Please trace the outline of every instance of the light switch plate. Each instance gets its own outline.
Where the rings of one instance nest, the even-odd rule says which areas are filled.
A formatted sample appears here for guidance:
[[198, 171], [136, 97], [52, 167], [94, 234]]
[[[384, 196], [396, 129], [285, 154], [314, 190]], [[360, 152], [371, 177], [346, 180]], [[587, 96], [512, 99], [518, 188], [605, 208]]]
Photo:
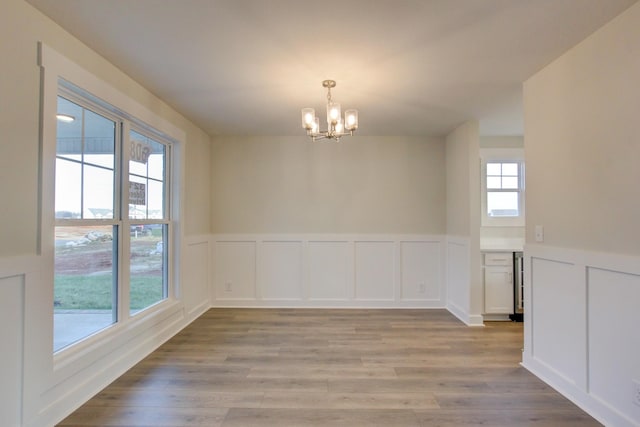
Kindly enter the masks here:
[[542, 225], [536, 225], [535, 228], [535, 241], [538, 242], [543, 242], [544, 240], [544, 230]]

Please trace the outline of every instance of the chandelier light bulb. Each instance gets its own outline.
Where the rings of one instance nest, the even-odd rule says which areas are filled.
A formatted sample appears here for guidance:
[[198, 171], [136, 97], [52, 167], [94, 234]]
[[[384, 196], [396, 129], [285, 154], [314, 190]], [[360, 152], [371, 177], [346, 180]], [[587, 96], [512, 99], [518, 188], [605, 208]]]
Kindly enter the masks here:
[[358, 127], [358, 114], [357, 110], [351, 109], [345, 112], [345, 129], [351, 132], [355, 131]]
[[303, 108], [302, 111], [302, 127], [308, 131], [311, 130], [314, 124], [315, 120], [315, 110], [312, 108]]
[[335, 125], [338, 121], [340, 119], [341, 113], [341, 108], [340, 104], [333, 103], [329, 103], [327, 107], [327, 121], [329, 125]]

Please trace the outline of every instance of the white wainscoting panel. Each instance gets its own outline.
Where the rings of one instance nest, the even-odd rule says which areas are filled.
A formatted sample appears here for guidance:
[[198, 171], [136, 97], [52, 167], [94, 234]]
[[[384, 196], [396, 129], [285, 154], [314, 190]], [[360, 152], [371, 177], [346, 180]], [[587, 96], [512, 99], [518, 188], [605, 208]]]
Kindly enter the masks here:
[[220, 299], [243, 300], [257, 300], [256, 283], [256, 241], [216, 241], [213, 252], [214, 260], [214, 276], [215, 298]]
[[211, 235], [214, 272], [212, 306], [282, 307], [374, 307], [387, 308], [402, 307], [445, 308], [446, 302], [444, 236], [406, 235], [244, 235]]
[[296, 301], [302, 299], [302, 280], [303, 276], [302, 255], [302, 242], [298, 241], [263, 241], [259, 246], [257, 275], [258, 283], [258, 292], [262, 299], [267, 300], [292, 300]]
[[532, 263], [532, 271], [534, 275], [534, 286], [532, 286], [532, 297], [533, 307], [532, 320], [533, 342], [532, 355], [536, 360], [554, 370], [568, 381], [584, 387], [586, 383], [585, 375], [586, 371], [586, 297], [583, 274], [582, 280], [576, 276], [575, 264], [538, 258], [533, 258]]
[[24, 320], [24, 275], [8, 277], [0, 277], [0, 301], [6, 302], [0, 311], [0, 341], [2, 348], [0, 355], [0, 413], [2, 417], [1, 424], [9, 426], [22, 426], [22, 407], [23, 385], [23, 346]]
[[353, 249], [352, 244], [346, 241], [308, 241], [308, 261], [307, 294], [310, 301], [345, 301], [352, 298], [353, 280]]
[[448, 237], [446, 243], [446, 259], [447, 309], [468, 325], [474, 324], [472, 316], [470, 312], [471, 303], [470, 298], [470, 242], [468, 238], [460, 237]]
[[[613, 396], [619, 395], [619, 406], [621, 412], [628, 414], [640, 424], [640, 406], [634, 404], [630, 398], [634, 393], [632, 378], [640, 383], [640, 275], [610, 271], [604, 269], [589, 267], [588, 272], [588, 315], [589, 345], [588, 349], [589, 377], [589, 391], [596, 399], [607, 401]], [[611, 313], [614, 307], [616, 313]]]
[[183, 298], [186, 313], [191, 317], [196, 317], [209, 308], [210, 303], [209, 300], [210, 290], [209, 281], [209, 238], [200, 239], [186, 239], [183, 260], [183, 264], [181, 270], [183, 273], [183, 285], [179, 291], [183, 294]]
[[[41, 396], [43, 388], [41, 383], [46, 382], [48, 372], [42, 369], [51, 351], [53, 339], [53, 328], [52, 317], [47, 317], [47, 311], [33, 301], [45, 300], [48, 294], [40, 279], [41, 257], [34, 254], [16, 257], [0, 258], [0, 350], [0, 424], [10, 426], [24, 426], [31, 425], [37, 411], [42, 411], [44, 407]], [[39, 322], [43, 317], [48, 323]], [[51, 308], [53, 300], [53, 292], [51, 292]]]
[[428, 242], [422, 241], [403, 241], [401, 244], [401, 270], [402, 274], [401, 281], [402, 285], [401, 298], [404, 300], [419, 300], [440, 301], [442, 294], [441, 284], [443, 283], [442, 276], [442, 249], [441, 242], [437, 241]]
[[357, 300], [382, 301], [393, 301], [395, 292], [394, 242], [376, 241], [365, 242], [359, 241], [355, 243], [355, 266], [356, 288], [355, 294]]
[[605, 425], [620, 427], [640, 427], [640, 406], [633, 403], [634, 381], [640, 381], [640, 311], [638, 305], [640, 298], [640, 257], [583, 251], [532, 244], [525, 245], [525, 304], [523, 365]]

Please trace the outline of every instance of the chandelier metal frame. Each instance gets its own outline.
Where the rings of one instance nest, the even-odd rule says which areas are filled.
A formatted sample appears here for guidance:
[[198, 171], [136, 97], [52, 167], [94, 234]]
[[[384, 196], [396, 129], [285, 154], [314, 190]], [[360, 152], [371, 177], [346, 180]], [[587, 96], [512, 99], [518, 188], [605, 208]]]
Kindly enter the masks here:
[[341, 137], [347, 135], [352, 136], [358, 127], [358, 111], [354, 109], [345, 110], [344, 122], [341, 116], [340, 108], [340, 104], [333, 101], [331, 91], [336, 85], [335, 80], [324, 80], [321, 85], [327, 89], [327, 123], [328, 127], [326, 131], [320, 131], [319, 120], [313, 108], [303, 108], [301, 112], [302, 114], [302, 127], [307, 131], [307, 135], [314, 141], [325, 139], [339, 141]]

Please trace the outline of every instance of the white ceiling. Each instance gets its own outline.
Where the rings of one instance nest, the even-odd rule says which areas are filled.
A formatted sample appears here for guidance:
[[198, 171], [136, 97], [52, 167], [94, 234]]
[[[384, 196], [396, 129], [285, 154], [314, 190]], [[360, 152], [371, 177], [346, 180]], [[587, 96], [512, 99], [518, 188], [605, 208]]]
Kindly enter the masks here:
[[212, 135], [304, 135], [300, 122], [300, 107], [313, 107], [323, 112], [326, 93], [320, 82], [326, 78], [338, 81], [332, 97], [346, 108], [357, 108], [360, 113], [360, 135], [444, 135], [469, 118], [479, 119], [482, 135], [517, 135], [523, 132], [521, 83], [635, 2], [637, 0], [374, 0], [314, 1], [292, 0], [26, 0]]

